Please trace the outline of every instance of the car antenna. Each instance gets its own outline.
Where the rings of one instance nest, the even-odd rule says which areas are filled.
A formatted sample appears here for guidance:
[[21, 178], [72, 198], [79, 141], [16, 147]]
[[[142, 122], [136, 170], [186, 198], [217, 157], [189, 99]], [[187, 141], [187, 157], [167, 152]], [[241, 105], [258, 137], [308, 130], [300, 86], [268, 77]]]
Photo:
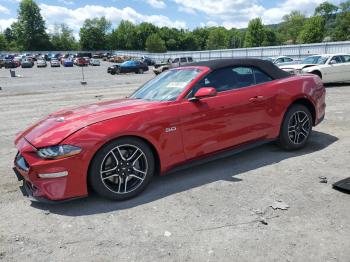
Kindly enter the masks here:
[[85, 81], [84, 70], [84, 66], [80, 67], [82, 68], [82, 81], [80, 82], [82, 86], [83, 85], [87, 85], [87, 82]]

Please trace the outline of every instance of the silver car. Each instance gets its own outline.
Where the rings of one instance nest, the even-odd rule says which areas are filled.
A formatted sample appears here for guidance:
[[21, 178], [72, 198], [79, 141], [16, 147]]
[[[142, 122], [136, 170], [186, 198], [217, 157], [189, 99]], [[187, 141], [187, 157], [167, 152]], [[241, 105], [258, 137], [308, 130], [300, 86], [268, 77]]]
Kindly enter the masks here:
[[60, 62], [56, 59], [51, 59], [50, 63], [51, 67], [60, 67]]

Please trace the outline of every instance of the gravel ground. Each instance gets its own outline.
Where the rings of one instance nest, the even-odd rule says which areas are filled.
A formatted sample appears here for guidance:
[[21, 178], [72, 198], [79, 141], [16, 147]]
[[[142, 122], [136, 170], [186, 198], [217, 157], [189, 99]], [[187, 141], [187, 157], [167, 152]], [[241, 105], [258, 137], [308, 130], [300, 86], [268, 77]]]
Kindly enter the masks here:
[[[0, 260], [9, 261], [301, 261], [350, 261], [350, 195], [332, 189], [331, 183], [350, 176], [350, 85], [335, 85], [327, 87], [327, 115], [325, 121], [316, 128], [306, 149], [295, 152], [286, 152], [271, 144], [233, 156], [162, 177], [155, 178], [145, 192], [136, 198], [123, 202], [112, 202], [93, 195], [83, 199], [57, 205], [49, 205], [32, 203], [23, 197], [18, 189], [19, 185], [11, 169], [16, 150], [13, 145], [14, 135], [47, 114], [63, 107], [73, 106], [123, 97], [153, 76], [151, 72], [139, 75], [112, 76], [106, 73], [107, 62], [98, 67], [84, 68], [87, 86], [81, 86], [81, 68], [67, 68], [17, 69], [18, 78], [10, 78], [8, 70], [0, 70], [0, 167]], [[286, 210], [273, 209], [269, 206], [280, 199], [290, 207]], [[319, 183], [319, 176], [327, 176], [328, 183]]]

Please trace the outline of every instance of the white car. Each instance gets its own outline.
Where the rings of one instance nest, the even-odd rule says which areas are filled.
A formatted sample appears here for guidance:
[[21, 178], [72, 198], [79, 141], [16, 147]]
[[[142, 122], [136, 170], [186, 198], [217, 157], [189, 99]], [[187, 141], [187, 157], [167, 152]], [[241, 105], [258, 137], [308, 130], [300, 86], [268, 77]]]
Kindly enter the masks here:
[[46, 61], [43, 59], [38, 59], [37, 61], [37, 65], [38, 69], [40, 67], [46, 67], [47, 65]]
[[282, 65], [291, 64], [296, 62], [295, 60], [289, 57], [285, 56], [280, 56], [276, 57], [268, 57], [264, 59], [270, 61], [278, 66]]
[[98, 59], [90, 59], [90, 60], [89, 64], [93, 66], [100, 66], [100, 60]]
[[350, 81], [350, 54], [326, 54], [324, 55], [315, 55], [307, 57], [298, 64], [280, 66], [280, 68], [292, 74], [298, 74], [309, 73], [317, 75], [321, 78], [323, 83], [329, 83]]
[[60, 62], [56, 59], [51, 59], [50, 63], [51, 67], [60, 67]]

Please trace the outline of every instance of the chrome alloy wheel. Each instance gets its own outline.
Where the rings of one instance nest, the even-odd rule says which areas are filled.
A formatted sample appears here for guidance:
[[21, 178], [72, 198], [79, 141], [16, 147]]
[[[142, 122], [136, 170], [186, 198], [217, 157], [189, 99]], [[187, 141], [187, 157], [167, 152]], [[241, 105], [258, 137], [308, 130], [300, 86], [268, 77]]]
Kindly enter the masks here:
[[146, 176], [148, 169], [148, 165], [146, 156], [144, 152], [137, 146], [128, 144], [124, 144], [116, 147], [109, 151], [105, 156], [102, 162], [100, 169], [100, 175], [103, 183], [106, 188], [115, 193], [121, 194], [125, 194], [133, 191], [139, 187], [143, 182]]
[[289, 120], [288, 127], [288, 136], [291, 142], [295, 144], [302, 144], [308, 137], [310, 132], [311, 126], [311, 122], [308, 115], [303, 111], [296, 111]]

